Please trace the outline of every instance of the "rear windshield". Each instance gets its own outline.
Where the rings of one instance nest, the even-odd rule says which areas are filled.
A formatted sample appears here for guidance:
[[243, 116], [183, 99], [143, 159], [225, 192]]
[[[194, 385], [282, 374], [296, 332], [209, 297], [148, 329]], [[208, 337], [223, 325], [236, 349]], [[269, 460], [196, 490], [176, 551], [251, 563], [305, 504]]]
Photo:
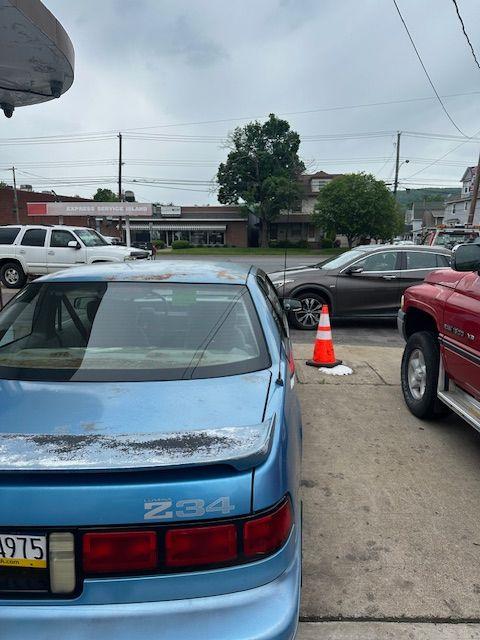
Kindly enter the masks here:
[[0, 244], [7, 245], [13, 244], [20, 230], [20, 227], [7, 227], [1, 228], [0, 226]]
[[24, 380], [121, 381], [172, 380], [225, 376], [256, 371], [270, 366], [270, 361], [262, 331], [248, 290], [245, 286], [150, 283], [95, 282], [91, 283], [32, 283], [0, 313], [0, 379]]

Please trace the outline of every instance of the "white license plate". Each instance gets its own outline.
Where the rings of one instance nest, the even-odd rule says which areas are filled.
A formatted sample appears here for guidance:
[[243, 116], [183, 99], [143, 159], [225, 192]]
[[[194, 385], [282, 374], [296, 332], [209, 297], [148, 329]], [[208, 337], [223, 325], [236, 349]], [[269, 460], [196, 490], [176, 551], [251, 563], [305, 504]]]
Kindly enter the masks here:
[[46, 540], [46, 536], [40, 536], [0, 534], [0, 569], [3, 567], [17, 567], [43, 569], [47, 567]]

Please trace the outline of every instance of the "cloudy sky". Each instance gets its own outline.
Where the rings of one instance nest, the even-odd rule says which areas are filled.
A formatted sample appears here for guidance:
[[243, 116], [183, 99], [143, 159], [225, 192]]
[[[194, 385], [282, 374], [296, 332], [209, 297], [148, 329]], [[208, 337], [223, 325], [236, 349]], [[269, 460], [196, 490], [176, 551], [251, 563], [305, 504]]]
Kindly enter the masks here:
[[[434, 95], [391, 0], [197, 0], [83, 0], [79, 2], [43, 0], [68, 31], [76, 51], [75, 82], [60, 100], [17, 110], [11, 120], [0, 119], [0, 179], [10, 182], [7, 166], [18, 165], [18, 181], [65, 194], [92, 195], [99, 184], [116, 189], [117, 131], [124, 133], [125, 187], [134, 189], [138, 200], [182, 204], [216, 203], [216, 196], [210, 182], [227, 151], [223, 142], [234, 127], [272, 112], [283, 115], [302, 136], [301, 154], [309, 169], [331, 172], [368, 171], [390, 183], [393, 175], [396, 131], [402, 131], [401, 157], [410, 161], [401, 167], [402, 186], [456, 186], [465, 166], [476, 163], [479, 143], [463, 137], [449, 120]], [[454, 122], [466, 136], [480, 135], [480, 73], [461, 30], [452, 0], [397, 0], [429, 73]], [[480, 60], [480, 3], [476, 0], [456, 0]], [[40, 136], [63, 136], [60, 143], [38, 144]], [[22, 144], [6, 144], [6, 138], [22, 138]]]

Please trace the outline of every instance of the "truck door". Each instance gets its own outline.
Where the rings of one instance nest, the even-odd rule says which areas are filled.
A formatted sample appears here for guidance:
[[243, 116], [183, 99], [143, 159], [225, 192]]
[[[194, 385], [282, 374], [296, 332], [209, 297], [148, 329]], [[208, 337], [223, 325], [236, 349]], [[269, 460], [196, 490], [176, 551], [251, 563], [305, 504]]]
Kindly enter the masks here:
[[450, 376], [458, 385], [478, 399], [480, 399], [480, 276], [476, 273], [467, 273], [446, 301], [444, 311], [443, 327], [439, 327], [443, 334], [442, 343], [445, 362], [447, 371]]
[[19, 256], [25, 263], [27, 267], [27, 273], [35, 275], [39, 275], [47, 273], [46, 238], [47, 232], [45, 228], [34, 228], [26, 230], [17, 248], [17, 252]]
[[[82, 243], [69, 231], [65, 229], [52, 229], [47, 254], [47, 265], [48, 273], [50, 273], [77, 265], [86, 264], [86, 250]], [[70, 242], [75, 242], [80, 248], [76, 248], [68, 246]]]

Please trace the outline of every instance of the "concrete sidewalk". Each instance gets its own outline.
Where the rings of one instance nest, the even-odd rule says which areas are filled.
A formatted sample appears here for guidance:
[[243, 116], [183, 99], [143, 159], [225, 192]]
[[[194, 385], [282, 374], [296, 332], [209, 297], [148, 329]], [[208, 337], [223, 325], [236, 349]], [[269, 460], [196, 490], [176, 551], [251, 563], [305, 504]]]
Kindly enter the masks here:
[[[370, 638], [480, 638], [480, 626], [430, 626], [424, 623], [480, 622], [480, 434], [455, 417], [436, 422], [422, 422], [412, 416], [405, 407], [399, 383], [399, 368], [402, 350], [390, 347], [339, 347], [336, 354], [354, 369], [354, 375], [346, 377], [327, 376], [303, 363], [311, 354], [311, 346], [295, 345], [299, 392], [304, 416], [304, 455], [303, 478], [304, 514], [304, 574], [301, 616], [308, 624], [302, 624], [299, 639], [324, 638], [343, 640]], [[365, 622], [321, 622], [357, 618]]]

